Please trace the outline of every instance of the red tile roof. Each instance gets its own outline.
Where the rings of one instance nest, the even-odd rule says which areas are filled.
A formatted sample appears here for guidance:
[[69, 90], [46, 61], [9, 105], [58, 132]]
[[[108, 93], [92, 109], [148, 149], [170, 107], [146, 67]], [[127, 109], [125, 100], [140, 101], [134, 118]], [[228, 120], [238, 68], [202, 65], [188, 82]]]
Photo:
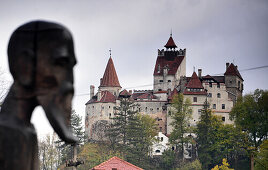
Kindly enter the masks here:
[[177, 89], [175, 87], [174, 89], [171, 93], [168, 98], [168, 100], [172, 100], [175, 94], [176, 96], [178, 93]]
[[243, 80], [243, 79], [239, 72], [237, 68], [237, 66], [236, 66], [232, 63], [231, 63], [224, 74], [225, 75], [230, 75], [237, 76]]
[[101, 87], [121, 87], [119, 82], [115, 68], [113, 62], [112, 58], [110, 57], [105, 70], [100, 86]]
[[158, 98], [154, 95], [150, 93], [145, 93], [137, 97], [137, 99], [156, 99]]
[[109, 170], [113, 168], [120, 170], [122, 169], [133, 170], [143, 170], [143, 169], [136, 166], [115, 156], [113, 157], [108, 160], [104, 162], [99, 165], [98, 165], [91, 169], [94, 170], [104, 170], [109, 169]]
[[125, 89], [122, 91], [121, 91], [119, 95], [122, 96], [131, 96], [131, 94]]
[[113, 94], [108, 91], [102, 91], [101, 94], [101, 98], [99, 102], [110, 102], [115, 103], [116, 102], [116, 98]]
[[[155, 66], [154, 73], [154, 75], [163, 75], [163, 67], [167, 66], [168, 68], [168, 75], [175, 75], [177, 71], [177, 70], [181, 63], [184, 58], [184, 56], [177, 56], [171, 59], [167, 59], [166, 57], [162, 56], [158, 56], [157, 59]], [[158, 65], [160, 65], [160, 72], [158, 72]]]
[[170, 48], [177, 48], [177, 47], [172, 37], [171, 35], [165, 46], [163, 47]]
[[199, 78], [196, 73], [195, 71], [192, 75], [191, 79], [190, 80], [187, 84], [186, 87], [189, 88], [196, 88], [203, 89], [204, 88]]

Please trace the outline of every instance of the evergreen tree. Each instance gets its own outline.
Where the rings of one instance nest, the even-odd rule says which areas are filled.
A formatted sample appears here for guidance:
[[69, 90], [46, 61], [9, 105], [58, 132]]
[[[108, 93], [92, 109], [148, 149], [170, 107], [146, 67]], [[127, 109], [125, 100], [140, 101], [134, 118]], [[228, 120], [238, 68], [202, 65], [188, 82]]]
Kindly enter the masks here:
[[178, 150], [180, 154], [180, 159], [183, 159], [183, 155], [184, 147], [185, 144], [190, 142], [190, 138], [184, 136], [186, 132], [187, 133], [190, 133], [191, 131], [191, 127], [189, 127], [189, 123], [192, 114], [191, 103], [189, 99], [184, 100], [184, 96], [182, 94], [178, 94], [177, 96], [176, 94], [172, 100], [172, 107], [170, 113], [170, 115], [172, 119], [171, 125], [173, 128], [173, 129], [170, 135], [170, 140], [171, 144], [176, 145], [176, 147]]
[[[78, 140], [78, 144], [77, 149], [79, 153], [80, 148], [79, 144], [80, 145], [86, 142], [85, 133], [83, 129], [82, 122], [82, 117], [77, 114], [74, 110], [72, 110], [71, 117], [71, 128], [74, 134], [77, 138]], [[60, 152], [61, 158], [61, 162], [64, 163], [64, 162], [73, 158], [74, 146], [69, 144], [67, 144], [63, 141], [61, 140], [59, 140], [55, 142], [58, 146], [58, 148]]]
[[137, 111], [134, 111], [134, 107], [138, 105], [135, 104], [126, 97], [120, 99], [120, 105], [113, 108], [115, 109], [114, 117], [109, 118], [111, 119], [111, 123], [106, 133], [113, 149], [115, 149], [115, 147], [121, 146], [121, 143], [124, 147], [126, 145], [127, 137], [127, 129], [129, 122], [133, 120], [135, 115], [137, 114]]

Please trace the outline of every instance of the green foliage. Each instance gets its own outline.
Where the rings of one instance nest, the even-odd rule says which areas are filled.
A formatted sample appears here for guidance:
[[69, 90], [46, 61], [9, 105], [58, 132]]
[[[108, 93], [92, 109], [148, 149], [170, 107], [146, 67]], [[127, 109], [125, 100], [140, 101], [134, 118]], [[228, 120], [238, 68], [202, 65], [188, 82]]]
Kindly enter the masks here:
[[251, 145], [255, 147], [257, 149], [260, 144], [262, 143], [263, 139], [267, 139], [268, 119], [268, 91], [264, 91], [262, 90], [256, 89], [254, 93], [252, 94], [245, 95], [244, 97], [239, 98], [237, 102], [233, 108], [230, 114], [231, 118], [234, 119], [236, 125], [241, 128], [248, 133], [248, 138], [251, 143]]
[[181, 154], [181, 158], [183, 156], [184, 144], [189, 142], [191, 140], [187, 137], [184, 137], [184, 134], [187, 133], [191, 132], [191, 128], [188, 125], [192, 114], [191, 103], [189, 99], [186, 99], [184, 102], [184, 96], [181, 94], [175, 95], [172, 101], [172, 107], [170, 113], [172, 120], [171, 124], [170, 124], [173, 128], [172, 132], [171, 132], [169, 140], [171, 144], [174, 144]]
[[122, 146], [117, 144], [121, 143], [124, 145], [126, 144], [127, 138], [127, 127], [129, 126], [129, 122], [133, 120], [135, 115], [137, 114], [137, 111], [132, 111], [134, 110], [133, 107], [137, 106], [131, 101], [127, 98], [124, 98], [120, 99], [120, 106], [115, 107], [114, 109], [115, 109], [114, 117], [110, 118], [112, 121], [109, 128], [106, 133], [107, 136], [111, 144], [112, 149], [115, 149], [115, 147]]
[[[71, 127], [74, 134], [78, 139], [80, 145], [84, 143], [85, 141], [85, 133], [83, 130], [82, 121], [82, 117], [77, 114], [74, 110], [72, 110], [71, 119]], [[73, 146], [70, 145], [65, 143], [64, 141], [60, 140], [59, 140], [55, 142], [58, 146], [59, 151], [61, 155], [61, 162], [63, 163], [67, 160], [69, 160], [73, 158]], [[78, 144], [77, 150], [78, 148], [78, 152], [80, 151], [80, 147]]]
[[255, 159], [255, 167], [253, 167], [257, 170], [267, 170], [268, 168], [268, 140], [266, 140], [268, 139], [264, 140], [262, 144], [261, 143], [260, 148], [259, 153], [258, 151]]
[[176, 169], [177, 170], [202, 170], [202, 166], [199, 160], [197, 158], [195, 161], [187, 163], [181, 167]]
[[208, 169], [221, 162], [222, 158], [228, 158], [228, 160], [232, 160], [234, 166], [238, 167], [239, 163], [239, 159], [247, 157], [247, 153], [246, 150], [248, 146], [246, 134], [242, 132], [242, 130], [238, 127], [234, 127], [234, 125], [223, 125], [222, 121], [216, 116], [212, 115], [211, 111], [208, 107], [208, 103], [204, 103], [204, 108], [201, 114], [201, 118], [197, 125], [196, 134], [197, 134], [198, 152], [199, 158], [201, 162], [204, 169]]
[[114, 156], [116, 156], [123, 159], [123, 153], [122, 153], [118, 151], [111, 150], [108, 145], [104, 144], [88, 143], [87, 143], [81, 148], [81, 152], [78, 155], [78, 159], [84, 161], [84, 164], [78, 166], [78, 170], [87, 170], [92, 168], [109, 159]]
[[174, 168], [176, 159], [176, 155], [174, 151], [170, 149], [166, 150], [165, 150], [162, 155], [161, 159], [160, 166], [162, 169], [170, 169]]

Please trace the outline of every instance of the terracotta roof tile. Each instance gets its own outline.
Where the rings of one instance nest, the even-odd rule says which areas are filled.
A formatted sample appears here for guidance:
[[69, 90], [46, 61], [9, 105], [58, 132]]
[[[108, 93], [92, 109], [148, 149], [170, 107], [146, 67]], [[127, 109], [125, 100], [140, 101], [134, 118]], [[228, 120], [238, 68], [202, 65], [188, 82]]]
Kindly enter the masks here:
[[137, 99], [156, 99], [158, 98], [154, 95], [150, 93], [145, 93], [137, 97]]
[[172, 100], [175, 94], [176, 96], [178, 93], [178, 91], [175, 87], [174, 89], [171, 93], [168, 98], [168, 100]]
[[[177, 56], [171, 59], [169, 59], [164, 56], [158, 56], [157, 59], [155, 66], [154, 73], [154, 75], [163, 75], [163, 68], [167, 66], [168, 68], [168, 75], [175, 75], [177, 71], [177, 70], [184, 58], [184, 56]], [[158, 68], [160, 65], [160, 70], [158, 73]]]
[[177, 48], [177, 47], [172, 37], [171, 35], [165, 46], [163, 47], [170, 48]]
[[113, 62], [112, 58], [110, 57], [105, 70], [100, 86], [103, 87], [121, 87], [119, 82], [115, 68]]
[[102, 91], [101, 94], [101, 98], [99, 102], [110, 102], [115, 103], [116, 102], [116, 98], [113, 94], [108, 91]]
[[223, 74], [226, 75], [230, 75], [237, 76], [243, 80], [243, 79], [238, 70], [236, 66], [232, 63], [231, 63], [228, 68], [227, 68], [225, 73]]
[[122, 96], [131, 96], [131, 94], [125, 89], [122, 91], [121, 91], [119, 95]]
[[107, 168], [111, 168], [110, 167], [109, 163], [110, 164], [114, 167], [114, 166], [118, 166], [116, 168], [120, 169], [121, 168], [125, 169], [126, 168], [130, 170], [143, 170], [143, 169], [136, 166], [126, 161], [115, 156], [106, 161], [98, 165], [91, 169], [94, 170], [103, 170]]
[[199, 78], [196, 73], [195, 71], [192, 75], [192, 76], [189, 82], [187, 83], [186, 88], [196, 88], [203, 89], [204, 88]]

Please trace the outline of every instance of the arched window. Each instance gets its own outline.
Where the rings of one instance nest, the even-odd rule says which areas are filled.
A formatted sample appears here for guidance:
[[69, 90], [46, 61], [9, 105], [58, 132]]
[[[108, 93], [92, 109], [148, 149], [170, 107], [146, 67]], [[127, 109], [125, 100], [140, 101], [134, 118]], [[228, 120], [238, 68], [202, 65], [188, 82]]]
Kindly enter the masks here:
[[217, 93], [217, 98], [221, 98], [221, 94], [219, 93]]
[[160, 153], [160, 150], [157, 150], [154, 152], [159, 153]]

